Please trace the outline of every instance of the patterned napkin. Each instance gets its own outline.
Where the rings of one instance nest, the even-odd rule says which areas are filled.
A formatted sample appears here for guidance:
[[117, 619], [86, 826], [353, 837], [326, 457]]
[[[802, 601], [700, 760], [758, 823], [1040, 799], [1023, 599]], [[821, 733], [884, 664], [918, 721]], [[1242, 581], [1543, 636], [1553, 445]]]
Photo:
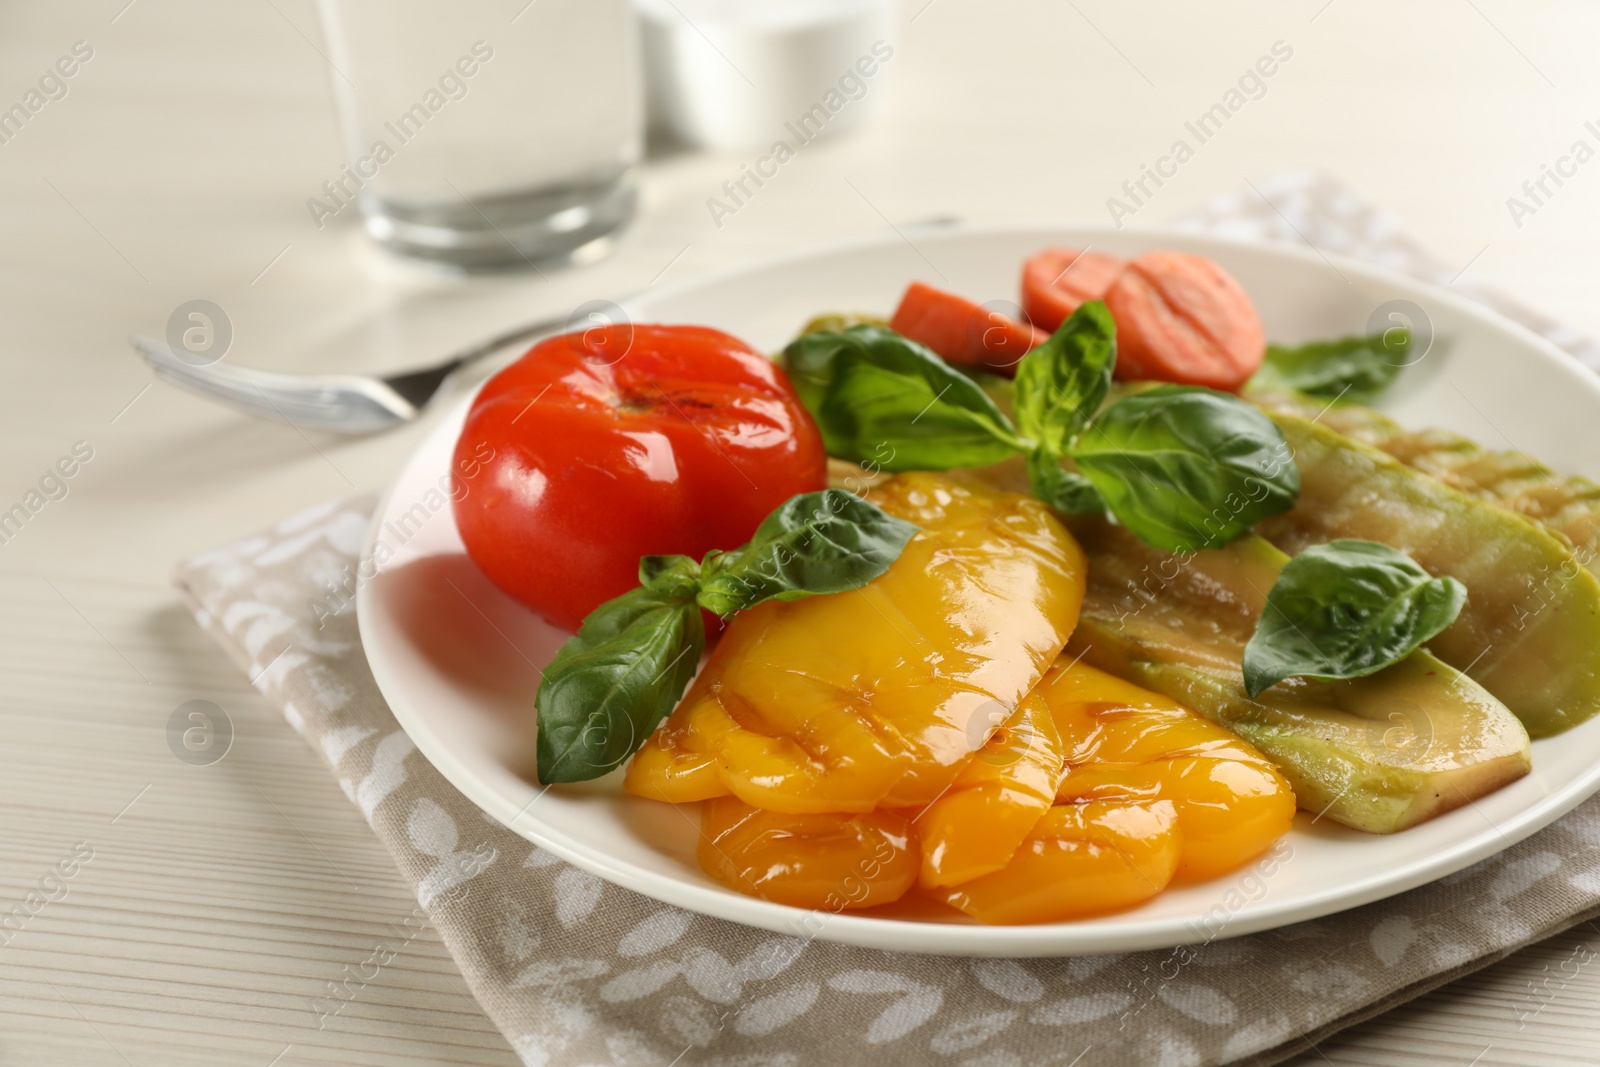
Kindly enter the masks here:
[[[976, 960], [905, 955], [779, 936], [662, 905], [571, 866], [487, 818], [416, 752], [379, 694], [359, 644], [353, 609], [318, 620], [328, 593], [352, 574], [374, 502], [369, 496], [313, 508], [264, 533], [184, 563], [176, 578], [200, 622], [324, 759], [396, 861], [487, 1013], [528, 1065], [768, 1067], [872, 1062], [881, 1066], [1276, 1064], [1333, 1033], [1600, 913], [1600, 797], [1490, 860], [1412, 892], [1334, 916], [1270, 932], [1173, 950], [1053, 960]], [[1216, 203], [1192, 224], [1235, 234], [1302, 240], [1448, 283], [1450, 271], [1399, 234], [1391, 221], [1327, 179], [1293, 175], [1262, 187], [1263, 194]], [[1498, 296], [1484, 299], [1600, 366], [1600, 349]], [[332, 982], [312, 1010], [335, 1013], [344, 1001]], [[1522, 1015], [1535, 1015], [1543, 1002], [1530, 997]]]

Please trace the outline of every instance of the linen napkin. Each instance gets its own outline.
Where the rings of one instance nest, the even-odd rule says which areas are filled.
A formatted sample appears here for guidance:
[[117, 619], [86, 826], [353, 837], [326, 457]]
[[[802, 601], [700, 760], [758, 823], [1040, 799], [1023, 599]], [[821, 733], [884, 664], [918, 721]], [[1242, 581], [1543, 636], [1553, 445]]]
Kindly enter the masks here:
[[[527, 1065], [786, 1067], [864, 1063], [926, 1067], [1273, 1064], [1337, 1031], [1600, 913], [1600, 797], [1490, 860], [1417, 890], [1337, 915], [1268, 932], [1179, 949], [1064, 959], [966, 959], [903, 955], [773, 934], [669, 907], [578, 870], [487, 818], [417, 753], [379, 694], [360, 647], [353, 609], [326, 615], [328, 597], [353, 571], [375, 501], [367, 495], [305, 511], [263, 533], [185, 562], [176, 578], [198, 620], [319, 753], [390, 852], [485, 1010]], [[1326, 178], [1296, 174], [1210, 206], [1190, 224], [1228, 233], [1304, 241], [1448, 283], [1450, 270], [1405, 238], [1388, 218]], [[1497, 295], [1481, 294], [1488, 301], [1600, 367], [1600, 349]], [[332, 988], [310, 1008], [337, 1012], [340, 994]], [[1541, 1002], [1531, 997], [1521, 1014], [1535, 1015]]]

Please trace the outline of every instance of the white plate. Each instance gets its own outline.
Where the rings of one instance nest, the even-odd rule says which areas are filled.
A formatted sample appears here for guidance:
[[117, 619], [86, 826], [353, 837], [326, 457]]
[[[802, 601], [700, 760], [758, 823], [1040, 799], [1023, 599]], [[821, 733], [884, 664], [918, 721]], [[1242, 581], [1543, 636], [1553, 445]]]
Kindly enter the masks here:
[[[1154, 948], [1267, 929], [1357, 906], [1426, 883], [1496, 853], [1554, 820], [1600, 788], [1600, 719], [1533, 745], [1534, 769], [1527, 777], [1469, 806], [1395, 836], [1369, 836], [1301, 814], [1285, 842], [1292, 855], [1211, 882], [1174, 888], [1130, 912], [1068, 923], [1006, 928], [892, 915], [811, 913], [733, 893], [705, 877], [694, 860], [698, 813], [624, 795], [615, 778], [542, 792], [532, 781], [536, 673], [565, 638], [489, 585], [464, 555], [442, 487], [465, 407], [464, 402], [414, 454], [377, 513], [366, 559], [381, 537], [395, 553], [357, 595], [361, 637], [380, 689], [419, 750], [466, 796], [526, 838], [602, 878], [674, 905], [762, 928], [883, 949], [976, 956], [1065, 955]], [[1273, 340], [1294, 341], [1365, 331], [1372, 309], [1391, 299], [1411, 300], [1430, 317], [1437, 339], [1428, 355], [1405, 373], [1383, 405], [1410, 425], [1455, 428], [1489, 447], [1522, 450], [1568, 472], [1600, 476], [1600, 435], [1576, 432], [1600, 419], [1600, 383], [1576, 362], [1531, 333], [1445, 291], [1342, 258], [1335, 265], [1309, 250], [1165, 232], [1038, 226], [925, 230], [852, 242], [740, 269], [639, 297], [627, 308], [636, 321], [708, 324], [775, 351], [814, 313], [827, 310], [891, 310], [906, 283], [919, 278], [979, 299], [1014, 300], [1023, 257], [1052, 244], [1131, 255], [1157, 247], [1193, 251], [1221, 261], [1252, 295]]]

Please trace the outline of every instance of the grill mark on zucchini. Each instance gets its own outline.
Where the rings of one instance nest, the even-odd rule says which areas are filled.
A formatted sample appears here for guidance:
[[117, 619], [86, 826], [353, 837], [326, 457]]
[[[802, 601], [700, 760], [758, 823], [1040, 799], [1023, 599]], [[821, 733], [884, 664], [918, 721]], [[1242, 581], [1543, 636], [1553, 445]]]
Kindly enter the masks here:
[[1561, 476], [1521, 453], [1487, 450], [1466, 437], [1442, 429], [1409, 430], [1371, 408], [1354, 404], [1338, 404], [1328, 407], [1316, 399], [1287, 391], [1252, 391], [1248, 398], [1269, 413], [1311, 419], [1344, 436], [1387, 453], [1406, 466], [1430, 476], [1471, 497], [1532, 519], [1566, 541], [1586, 568], [1600, 578], [1600, 485], [1582, 476]]

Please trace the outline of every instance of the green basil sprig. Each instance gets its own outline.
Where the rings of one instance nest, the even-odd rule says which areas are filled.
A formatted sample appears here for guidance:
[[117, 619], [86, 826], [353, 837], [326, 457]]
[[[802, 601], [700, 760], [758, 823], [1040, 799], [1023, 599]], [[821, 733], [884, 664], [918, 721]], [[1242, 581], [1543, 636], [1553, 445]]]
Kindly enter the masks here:
[[918, 528], [889, 515], [853, 493], [830, 489], [794, 496], [767, 516], [745, 547], [726, 552], [712, 551], [700, 563], [681, 555], [643, 557], [640, 566], [640, 586], [595, 608], [547, 667], [536, 696], [538, 776], [543, 783], [586, 781], [612, 771], [636, 751], [675, 705], [694, 674], [705, 643], [702, 609], [725, 617], [770, 599], [786, 600], [859, 588], [888, 570]]
[[1014, 401], [1017, 419], [1039, 448], [1050, 454], [1063, 455], [1073, 441], [1096, 415], [1109, 393], [1116, 357], [1115, 324], [1103, 302], [1086, 302], [1043, 344], [1024, 357], [1017, 369]]
[[1099, 492], [1111, 514], [1148, 543], [1175, 553], [1219, 547], [1249, 530], [1257, 522], [1292, 508], [1300, 491], [1300, 475], [1276, 426], [1254, 407], [1232, 395], [1198, 387], [1163, 385], [1127, 397], [1106, 408], [1068, 454]]
[[1352, 402], [1364, 402], [1372, 399], [1390, 385], [1407, 364], [1411, 343], [1411, 332], [1403, 327], [1396, 327], [1379, 334], [1348, 337], [1293, 346], [1269, 345], [1263, 364], [1250, 381], [1250, 388], [1288, 388], [1328, 400], [1341, 399]]
[[886, 470], [936, 470], [996, 463], [1022, 447], [1006, 417], [979, 385], [923, 346], [879, 325], [856, 325], [839, 332], [819, 331], [800, 336], [784, 350], [782, 362], [801, 400], [818, 423], [829, 455], [857, 462], [873, 457], [886, 441], [896, 450], [891, 466], [879, 463]]
[[1014, 388], [1015, 424], [975, 382], [917, 343], [879, 326], [858, 326], [800, 336], [785, 349], [782, 358], [801, 399], [820, 426], [830, 455], [859, 462], [869, 457], [884, 471], [986, 466], [1021, 452], [1025, 457], [1033, 493], [1067, 514], [1107, 512], [1149, 543], [1169, 551], [1191, 551], [1223, 545], [1263, 519], [1290, 509], [1299, 495], [1299, 475], [1280, 430], [1261, 411], [1232, 395], [1194, 387], [1161, 386], [1105, 406], [1115, 364], [1115, 324], [1102, 302], [1082, 304], [1051, 337], [1020, 360]]
[[1302, 676], [1327, 680], [1363, 677], [1399, 661], [1453, 623], [1464, 603], [1467, 590], [1451, 577], [1433, 577], [1409, 557], [1389, 546], [1365, 540], [1342, 539], [1306, 549], [1286, 563], [1267, 597], [1265, 609], [1242, 655], [1245, 687], [1251, 698], [1285, 678]]

